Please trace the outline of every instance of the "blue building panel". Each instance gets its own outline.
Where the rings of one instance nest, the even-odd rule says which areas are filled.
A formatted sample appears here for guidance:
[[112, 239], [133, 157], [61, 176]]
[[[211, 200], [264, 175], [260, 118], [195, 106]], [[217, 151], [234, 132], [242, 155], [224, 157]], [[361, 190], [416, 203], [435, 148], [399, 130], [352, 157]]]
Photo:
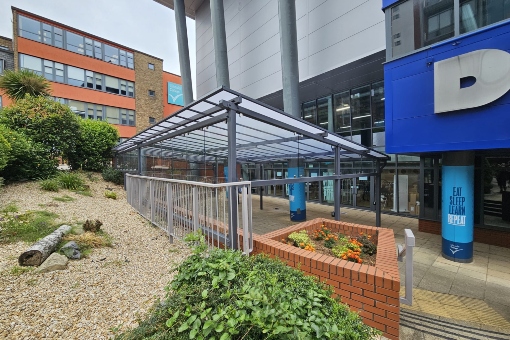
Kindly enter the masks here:
[[382, 3], [382, 8], [383, 10], [390, 6], [391, 6], [396, 3], [400, 1], [401, 0], [383, 0]]
[[480, 30], [439, 43], [423, 50], [387, 63], [385, 67], [386, 153], [412, 153], [503, 148], [510, 148], [510, 92], [506, 92], [502, 97], [485, 105], [474, 108], [438, 113], [434, 113], [434, 63], [474, 51], [485, 49], [499, 49], [510, 53], [510, 20]]

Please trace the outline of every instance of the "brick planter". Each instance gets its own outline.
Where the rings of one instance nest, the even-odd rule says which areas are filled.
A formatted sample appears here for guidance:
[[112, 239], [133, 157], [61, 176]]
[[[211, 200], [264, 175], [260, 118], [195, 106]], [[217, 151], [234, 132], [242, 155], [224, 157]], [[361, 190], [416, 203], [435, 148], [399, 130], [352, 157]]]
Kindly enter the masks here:
[[[399, 333], [399, 299], [400, 281], [393, 233], [392, 229], [378, 228], [362, 225], [322, 219], [315, 219], [260, 236], [254, 234], [254, 247], [253, 254], [263, 253], [279, 258], [291, 266], [299, 269], [308, 275], [315, 275], [333, 288], [336, 295], [354, 311], [358, 311], [366, 324], [382, 331], [387, 338], [398, 339]], [[323, 222], [330, 230], [348, 235], [357, 235], [362, 232], [371, 235], [378, 233], [378, 248], [376, 258], [376, 266], [372, 266], [350, 262], [326, 255], [308, 251], [282, 243], [280, 240], [295, 231], [306, 230], [310, 232], [320, 228]]]

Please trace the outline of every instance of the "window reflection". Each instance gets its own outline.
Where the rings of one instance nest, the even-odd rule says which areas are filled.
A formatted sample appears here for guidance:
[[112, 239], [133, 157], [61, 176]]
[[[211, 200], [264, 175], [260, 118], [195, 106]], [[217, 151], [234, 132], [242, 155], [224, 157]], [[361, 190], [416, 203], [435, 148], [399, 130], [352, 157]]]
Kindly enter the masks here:
[[351, 99], [352, 130], [366, 129], [371, 127], [371, 116], [370, 105], [371, 95], [370, 86], [364, 86], [352, 90]]
[[330, 131], [332, 131], [332, 124], [329, 124], [330, 120], [332, 123], [332, 114], [331, 101], [331, 97], [325, 97], [327, 98], [322, 98], [317, 100], [317, 112], [318, 122], [317, 122], [319, 126]]
[[304, 103], [303, 106], [303, 119], [313, 124], [317, 124], [317, 115], [316, 102], [314, 101], [309, 101], [311, 102]]

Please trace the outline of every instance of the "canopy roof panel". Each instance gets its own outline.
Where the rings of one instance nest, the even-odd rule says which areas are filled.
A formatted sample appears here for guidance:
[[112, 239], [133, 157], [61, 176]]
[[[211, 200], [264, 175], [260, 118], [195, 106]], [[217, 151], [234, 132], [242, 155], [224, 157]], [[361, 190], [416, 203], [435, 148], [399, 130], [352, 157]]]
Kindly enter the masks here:
[[238, 115], [236, 119], [236, 157], [239, 162], [286, 160], [295, 157], [302, 157], [310, 159], [327, 159], [334, 158], [334, 150], [337, 146], [342, 149], [341, 158], [360, 158], [387, 160], [387, 155], [342, 137], [253, 99], [227, 88], [223, 87], [208, 94], [115, 147], [114, 151], [122, 154], [143, 146], [145, 152], [154, 153], [158, 150], [165, 153], [166, 157], [177, 157], [182, 154], [198, 156], [204, 159], [228, 158], [228, 136], [227, 121], [229, 110], [234, 110]]

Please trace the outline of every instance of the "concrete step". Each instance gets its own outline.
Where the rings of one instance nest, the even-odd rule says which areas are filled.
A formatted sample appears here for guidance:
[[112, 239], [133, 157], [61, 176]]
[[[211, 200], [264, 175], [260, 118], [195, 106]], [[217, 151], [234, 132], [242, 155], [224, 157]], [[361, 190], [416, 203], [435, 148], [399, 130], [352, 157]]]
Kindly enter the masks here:
[[422, 340], [433, 339], [458, 339], [489, 340], [510, 340], [510, 335], [509, 330], [496, 329], [463, 321], [455, 320], [436, 316], [421, 312], [411, 311], [412, 310], [401, 309], [400, 314], [400, 339], [407, 340], [424, 339]]

